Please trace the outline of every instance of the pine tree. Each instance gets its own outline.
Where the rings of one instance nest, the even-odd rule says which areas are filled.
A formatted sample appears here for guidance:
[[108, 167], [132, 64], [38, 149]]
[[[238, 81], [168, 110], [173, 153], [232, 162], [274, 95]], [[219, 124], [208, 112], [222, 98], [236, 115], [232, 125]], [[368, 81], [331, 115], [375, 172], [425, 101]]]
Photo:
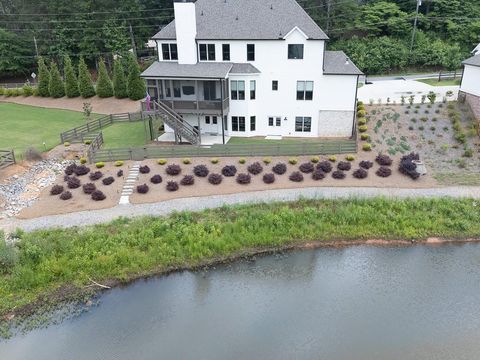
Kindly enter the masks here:
[[78, 83], [76, 74], [69, 56], [65, 56], [64, 61], [65, 86], [65, 90], [66, 96], [70, 98], [74, 97], [78, 97], [80, 95], [78, 87]]
[[38, 95], [42, 97], [46, 97], [50, 96], [49, 87], [50, 78], [50, 74], [48, 69], [42, 57], [39, 57], [38, 62]]
[[95, 89], [92, 83], [91, 75], [85, 62], [83, 58], [80, 58], [78, 69], [78, 84], [79, 92], [82, 97], [87, 98], [91, 97], [95, 95]]
[[49, 92], [51, 97], [58, 98], [65, 96], [65, 87], [60, 73], [58, 69], [57, 65], [53, 60], [51, 63], [50, 69], [50, 73]]
[[129, 72], [127, 86], [128, 93], [128, 97], [133, 100], [138, 100], [143, 99], [146, 95], [146, 85], [144, 80], [140, 76], [140, 69], [136, 59], [134, 55], [130, 53], [129, 58]]
[[120, 99], [128, 97], [127, 86], [127, 81], [125, 75], [124, 69], [122, 63], [120, 59], [116, 59], [114, 63], [113, 80], [114, 93], [115, 97]]
[[112, 97], [113, 95], [113, 87], [112, 82], [109, 76], [103, 59], [100, 59], [99, 66], [99, 72], [97, 82], [97, 89], [96, 89], [98, 97], [105, 98]]

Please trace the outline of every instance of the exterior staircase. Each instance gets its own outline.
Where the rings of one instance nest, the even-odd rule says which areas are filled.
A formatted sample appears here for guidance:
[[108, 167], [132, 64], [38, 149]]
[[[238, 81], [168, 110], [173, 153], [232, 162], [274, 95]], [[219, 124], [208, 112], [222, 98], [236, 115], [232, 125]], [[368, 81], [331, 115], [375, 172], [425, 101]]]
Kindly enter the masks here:
[[[200, 135], [200, 131], [196, 128], [191, 125], [181, 117], [182, 116], [168, 106], [161, 102], [152, 101], [153, 108], [151, 112], [162, 115], [164, 123], [174, 130], [176, 140], [179, 141], [185, 140], [193, 145], [200, 145], [201, 141]], [[145, 111], [145, 113], [149, 114], [149, 111]]]

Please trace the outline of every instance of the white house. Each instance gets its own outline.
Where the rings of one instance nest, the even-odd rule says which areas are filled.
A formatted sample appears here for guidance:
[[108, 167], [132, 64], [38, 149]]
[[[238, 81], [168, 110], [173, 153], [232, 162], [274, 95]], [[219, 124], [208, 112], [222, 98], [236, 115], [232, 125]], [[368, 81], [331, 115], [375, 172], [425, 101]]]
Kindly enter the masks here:
[[[159, 59], [141, 74], [146, 79], [149, 93], [178, 120], [183, 120], [202, 134], [248, 137], [261, 136], [306, 137], [350, 137], [354, 133], [355, 125], [357, 84], [361, 71], [340, 51], [326, 51], [327, 36], [295, 0], [199, 0], [174, 2], [175, 19], [152, 38], [157, 42]], [[166, 131], [180, 130], [177, 125], [167, 122]]]
[[480, 120], [480, 53], [477, 52], [477, 55], [467, 59], [461, 63], [464, 65], [464, 70], [460, 87], [460, 94], [459, 98], [462, 99], [463, 98], [470, 106], [476, 117], [476, 118]]

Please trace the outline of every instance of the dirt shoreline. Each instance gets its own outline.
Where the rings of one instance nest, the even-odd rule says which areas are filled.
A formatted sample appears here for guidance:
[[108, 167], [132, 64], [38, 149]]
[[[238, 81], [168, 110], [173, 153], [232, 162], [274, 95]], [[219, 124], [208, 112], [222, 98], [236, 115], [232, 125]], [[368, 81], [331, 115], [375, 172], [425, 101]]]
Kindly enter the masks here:
[[395, 239], [391, 240], [381, 239], [337, 240], [325, 242], [321, 241], [314, 241], [294, 243], [274, 247], [246, 249], [232, 255], [205, 260], [195, 264], [180, 266], [175, 266], [163, 269], [154, 269], [133, 275], [126, 280], [111, 279], [101, 281], [101, 284], [109, 287], [112, 289], [85, 287], [80, 288], [70, 285], [61, 287], [48, 293], [40, 295], [36, 301], [11, 311], [0, 313], [0, 326], [10, 324], [14, 319], [21, 322], [28, 317], [51, 311], [52, 307], [74, 302], [87, 302], [91, 299], [109, 290], [128, 286], [137, 281], [149, 279], [186, 271], [192, 271], [207, 270], [212, 267], [227, 264], [241, 260], [251, 260], [261, 256], [266, 256], [278, 253], [284, 252], [325, 248], [343, 248], [355, 246], [393, 247], [428, 246], [461, 245], [469, 243], [480, 243], [480, 238], [464, 238], [466, 239], [429, 237], [421, 240], [403, 240]]

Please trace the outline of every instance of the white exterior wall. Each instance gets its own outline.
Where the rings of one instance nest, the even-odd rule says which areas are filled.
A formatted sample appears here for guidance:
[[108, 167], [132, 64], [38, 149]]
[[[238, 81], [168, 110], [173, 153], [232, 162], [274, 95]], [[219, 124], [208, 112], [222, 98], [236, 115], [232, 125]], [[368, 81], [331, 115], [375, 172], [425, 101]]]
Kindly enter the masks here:
[[477, 96], [480, 96], [480, 67], [468, 65], [464, 65], [464, 70], [462, 82], [460, 90], [467, 93]]
[[197, 55], [195, 46], [196, 42], [196, 22], [195, 3], [182, 3], [174, 2], [174, 8], [178, 54], [178, 60], [179, 64], [197, 64]]

